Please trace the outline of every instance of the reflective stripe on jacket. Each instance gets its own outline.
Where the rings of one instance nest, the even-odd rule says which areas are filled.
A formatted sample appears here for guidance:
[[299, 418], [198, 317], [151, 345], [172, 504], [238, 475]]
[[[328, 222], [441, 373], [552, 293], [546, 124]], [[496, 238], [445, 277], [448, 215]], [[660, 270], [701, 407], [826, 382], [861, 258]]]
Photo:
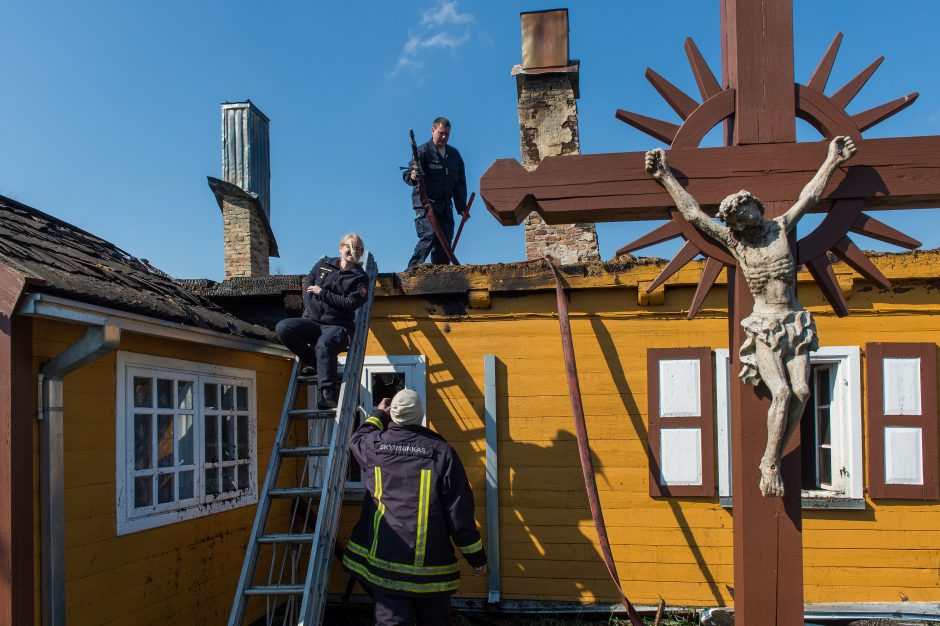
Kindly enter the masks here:
[[457, 590], [459, 571], [452, 540], [473, 568], [486, 564], [486, 556], [474, 518], [473, 496], [462, 463], [453, 449], [442, 437], [421, 426], [403, 426], [392, 423], [386, 429], [387, 415], [371, 416], [353, 435], [350, 451], [362, 470], [363, 481], [367, 489], [360, 518], [348, 542], [343, 558], [344, 568], [364, 583], [399, 594], [419, 596], [449, 594]]

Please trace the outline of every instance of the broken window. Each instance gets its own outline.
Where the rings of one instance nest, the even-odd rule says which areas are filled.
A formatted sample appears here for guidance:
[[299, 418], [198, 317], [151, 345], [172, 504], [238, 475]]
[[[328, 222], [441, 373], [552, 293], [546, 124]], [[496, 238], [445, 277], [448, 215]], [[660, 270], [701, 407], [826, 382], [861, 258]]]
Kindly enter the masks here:
[[[358, 405], [363, 409], [356, 412], [354, 430], [360, 426], [363, 419], [371, 415], [372, 410], [384, 398], [391, 398], [399, 391], [407, 387], [417, 392], [425, 403], [425, 356], [390, 356], [372, 357], [366, 356], [359, 391]], [[350, 499], [359, 499], [364, 489], [360, 469], [351, 457], [348, 463], [344, 497]], [[311, 420], [308, 435], [310, 446], [328, 443], [331, 439], [335, 421], [319, 420]], [[309, 473], [311, 486], [321, 487], [326, 465], [327, 457], [312, 457], [309, 461]], [[315, 401], [315, 390], [311, 387], [307, 401], [312, 406]], [[341, 371], [344, 358], [340, 357]], [[426, 415], [421, 425], [426, 425]]]

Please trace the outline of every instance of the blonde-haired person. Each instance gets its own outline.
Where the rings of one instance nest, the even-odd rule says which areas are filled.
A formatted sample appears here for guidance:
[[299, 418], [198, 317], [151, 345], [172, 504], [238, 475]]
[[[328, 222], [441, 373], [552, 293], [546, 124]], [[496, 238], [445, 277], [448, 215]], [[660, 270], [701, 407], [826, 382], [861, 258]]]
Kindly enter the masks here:
[[338, 369], [338, 354], [347, 348], [353, 331], [354, 313], [366, 300], [368, 292], [367, 276], [358, 262], [364, 251], [364, 242], [358, 234], [349, 233], [340, 240], [338, 257], [324, 257], [314, 265], [303, 282], [304, 311], [302, 317], [280, 320], [275, 330], [281, 342], [301, 359], [304, 375], [311, 375], [315, 366], [318, 382], [318, 409], [336, 408], [339, 380]]

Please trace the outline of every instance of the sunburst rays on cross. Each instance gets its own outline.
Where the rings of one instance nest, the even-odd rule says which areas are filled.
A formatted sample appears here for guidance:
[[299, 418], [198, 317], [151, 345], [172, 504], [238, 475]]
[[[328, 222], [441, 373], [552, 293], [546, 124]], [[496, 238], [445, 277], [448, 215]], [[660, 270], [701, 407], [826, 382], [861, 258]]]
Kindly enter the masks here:
[[[799, 240], [795, 256], [798, 265], [804, 263], [838, 316], [848, 315], [848, 308], [826, 253], [831, 252], [858, 273], [884, 288], [890, 288], [890, 282], [847, 235], [852, 232], [907, 249], [920, 248], [921, 242], [864, 213], [862, 199], [844, 199], [836, 201], [817, 228]], [[701, 98], [699, 102], [649, 67], [645, 74], [647, 80], [683, 121], [681, 125], [620, 109], [616, 113], [617, 118], [674, 149], [698, 147], [707, 133], [720, 123], [733, 117], [735, 112], [735, 94], [732, 88], [723, 89], [692, 39], [685, 41], [685, 49]], [[855, 114], [850, 114], [845, 110], [885, 59], [882, 55], [829, 96], [824, 94], [843, 36], [838, 32], [807, 83], [795, 85], [796, 115], [810, 124], [826, 139], [842, 134], [861, 139], [861, 134], [912, 104], [919, 94], [915, 92]], [[735, 264], [733, 258], [721, 247], [702, 234], [673, 209], [670, 221], [617, 250], [617, 255], [631, 252], [680, 237], [685, 238], [685, 243], [647, 289], [650, 293], [700, 254], [707, 258], [688, 313], [689, 320], [695, 316], [724, 267]]]

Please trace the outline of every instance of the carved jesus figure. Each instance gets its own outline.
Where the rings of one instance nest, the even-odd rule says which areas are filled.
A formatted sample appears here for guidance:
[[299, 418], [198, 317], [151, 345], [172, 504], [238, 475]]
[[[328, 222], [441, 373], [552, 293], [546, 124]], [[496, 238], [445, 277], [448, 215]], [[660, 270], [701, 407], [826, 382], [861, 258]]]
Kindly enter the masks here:
[[784, 489], [779, 468], [783, 449], [799, 423], [809, 394], [810, 352], [818, 349], [815, 325], [811, 313], [803, 309], [796, 296], [796, 267], [786, 238], [804, 213], [818, 202], [834, 170], [857, 152], [850, 137], [836, 137], [830, 144], [826, 160], [789, 210], [779, 218], [764, 219], [763, 204], [745, 189], [722, 200], [716, 216], [725, 226], [712, 219], [702, 210], [697, 202], [678, 182], [668, 166], [665, 153], [661, 148], [646, 152], [645, 167], [650, 176], [665, 188], [686, 220], [724, 246], [736, 260], [755, 302], [753, 312], [741, 322], [746, 337], [740, 349], [741, 371], [738, 376], [746, 383], [756, 385], [763, 381], [773, 397], [767, 418], [768, 435], [766, 448], [760, 464], [760, 488], [763, 496], [783, 496]]

